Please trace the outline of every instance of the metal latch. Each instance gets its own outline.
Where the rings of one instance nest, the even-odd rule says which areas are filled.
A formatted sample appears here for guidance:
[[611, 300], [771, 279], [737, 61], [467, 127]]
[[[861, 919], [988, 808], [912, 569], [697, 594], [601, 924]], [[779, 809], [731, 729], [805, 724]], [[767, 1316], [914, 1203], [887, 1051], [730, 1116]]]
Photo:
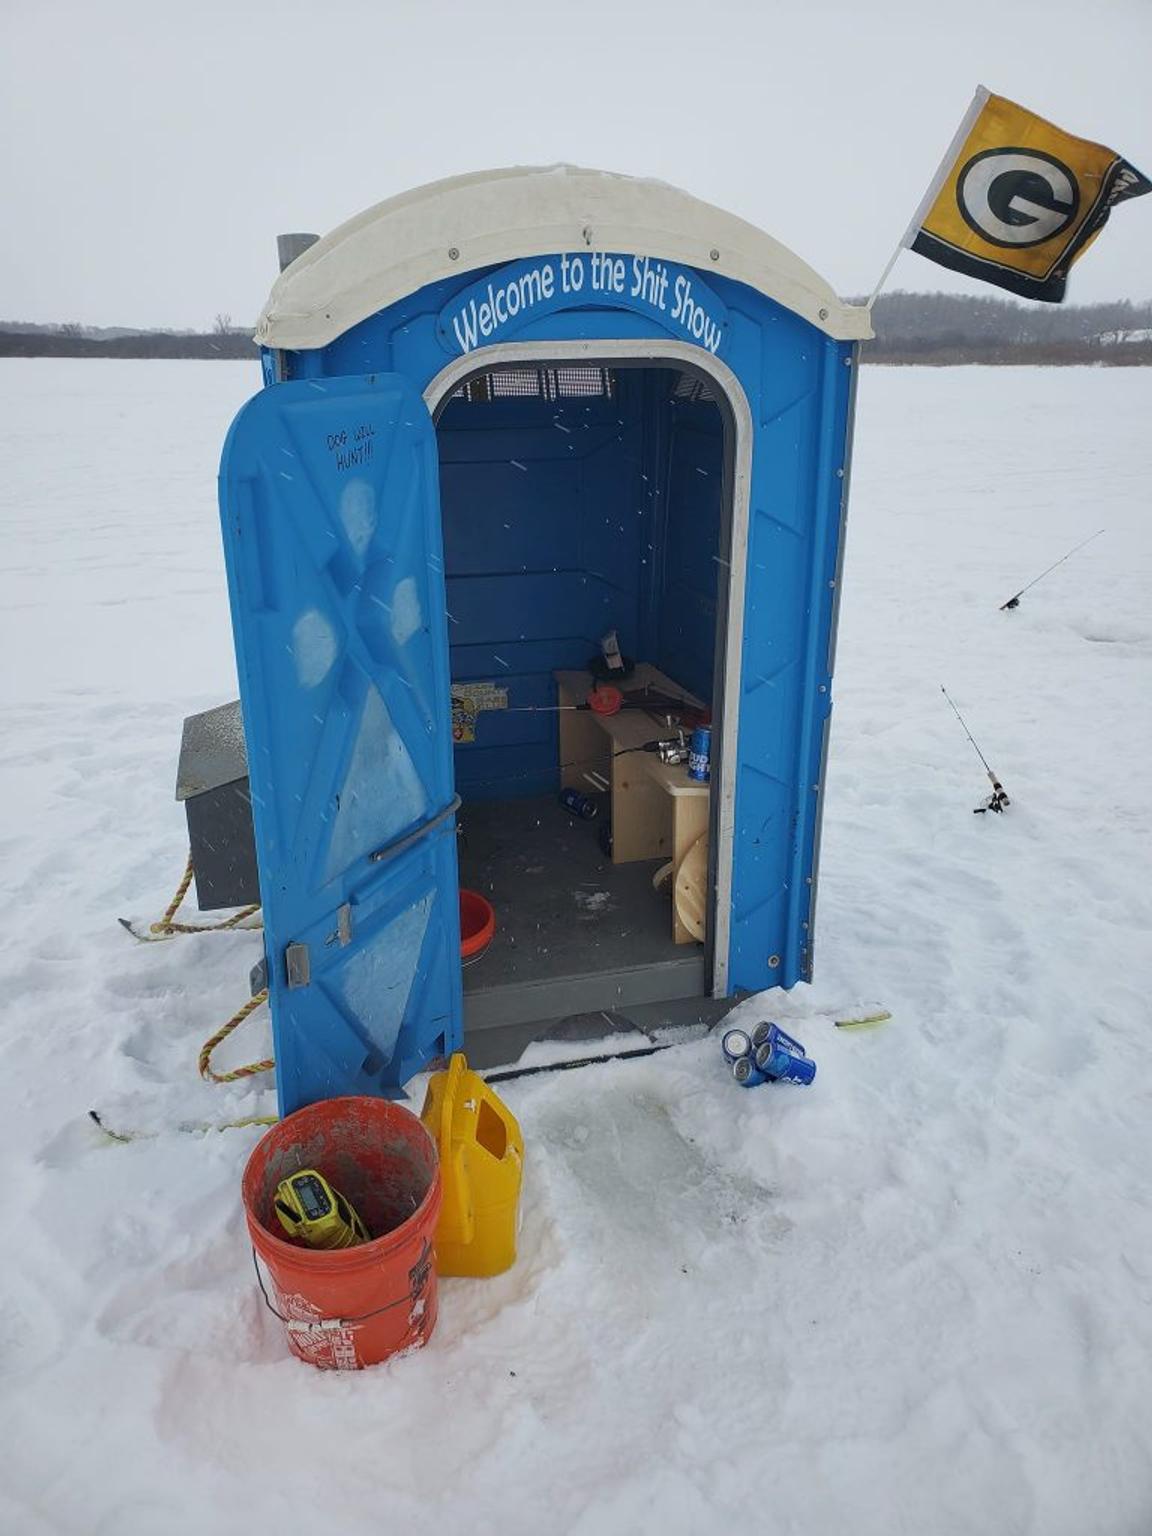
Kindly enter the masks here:
[[295, 941], [286, 947], [285, 954], [287, 985], [289, 989], [305, 987], [310, 984], [310, 956], [307, 944]]
[[350, 903], [346, 902], [337, 909], [337, 925], [335, 930], [328, 934], [324, 941], [326, 946], [338, 945], [346, 948], [352, 941], [352, 911]]
[[250, 995], [255, 996], [259, 993], [268, 989], [268, 963], [266, 954], [251, 969], [249, 975]]

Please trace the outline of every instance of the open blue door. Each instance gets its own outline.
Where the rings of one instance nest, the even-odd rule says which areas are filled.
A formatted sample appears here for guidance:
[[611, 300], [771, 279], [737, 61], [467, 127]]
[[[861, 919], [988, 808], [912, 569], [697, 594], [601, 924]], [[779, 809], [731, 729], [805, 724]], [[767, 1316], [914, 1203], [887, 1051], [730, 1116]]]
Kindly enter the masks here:
[[399, 375], [273, 384], [238, 414], [225, 445], [220, 474], [221, 515], [253, 804], [280, 1108], [283, 1115], [318, 1099], [353, 1093], [393, 1093], [425, 1063], [460, 1046], [462, 1013], [450, 699], [435, 433], [421, 396]]

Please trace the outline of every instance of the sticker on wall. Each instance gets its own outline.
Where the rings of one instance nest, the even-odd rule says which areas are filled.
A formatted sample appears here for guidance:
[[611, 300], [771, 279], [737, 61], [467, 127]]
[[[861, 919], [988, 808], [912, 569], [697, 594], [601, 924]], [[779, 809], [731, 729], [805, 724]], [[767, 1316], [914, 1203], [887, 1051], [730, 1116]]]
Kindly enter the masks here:
[[728, 331], [728, 310], [697, 272], [677, 264], [644, 256], [628, 256], [609, 252], [587, 251], [521, 260], [508, 265], [457, 293], [440, 313], [437, 324], [438, 336], [448, 352], [462, 354], [507, 338], [543, 316], [565, 309], [614, 307], [645, 313], [678, 339], [695, 343], [716, 356], [722, 352]]
[[491, 682], [472, 681], [465, 683], [456, 683], [451, 686], [452, 706], [452, 736], [454, 745], [472, 743], [476, 738], [476, 722], [478, 714], [483, 711], [504, 710], [508, 709], [508, 689]]

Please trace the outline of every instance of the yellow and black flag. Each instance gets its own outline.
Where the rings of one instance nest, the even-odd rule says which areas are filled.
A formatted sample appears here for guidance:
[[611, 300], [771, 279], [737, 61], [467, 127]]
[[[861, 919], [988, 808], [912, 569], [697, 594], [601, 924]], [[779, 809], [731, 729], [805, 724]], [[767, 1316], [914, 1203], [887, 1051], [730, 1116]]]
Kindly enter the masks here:
[[1016, 104], [980, 88], [901, 244], [951, 269], [997, 285], [1023, 297], [1057, 303], [1064, 298], [1068, 270], [1102, 229], [1114, 204], [1152, 191], [1152, 182], [1111, 149], [1073, 136]]

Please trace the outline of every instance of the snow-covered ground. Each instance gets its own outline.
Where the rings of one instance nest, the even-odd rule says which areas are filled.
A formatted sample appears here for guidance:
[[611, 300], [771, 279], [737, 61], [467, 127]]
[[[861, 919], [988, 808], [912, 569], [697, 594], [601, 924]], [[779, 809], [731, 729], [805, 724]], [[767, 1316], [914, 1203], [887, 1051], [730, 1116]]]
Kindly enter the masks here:
[[[270, 1092], [198, 1083], [198, 1044], [243, 998], [257, 937], [215, 935], [138, 947], [115, 921], [160, 911], [184, 863], [183, 813], [171, 798], [181, 718], [232, 695], [233, 671], [214, 500], [216, 457], [231, 414], [258, 383], [254, 365], [8, 360], [0, 363], [3, 717], [0, 752], [3, 1257], [0, 1263], [1, 1529], [6, 1535], [229, 1536], [233, 1533], [801, 1533], [805, 1536], [1132, 1536], [1152, 1530], [1152, 899], [1149, 894], [1152, 625], [1149, 470], [1152, 370], [867, 369], [861, 391], [820, 899], [816, 986], [745, 1006], [786, 1023], [820, 1063], [814, 1088], [738, 1090], [711, 1042], [640, 1061], [509, 1086], [528, 1146], [522, 1259], [499, 1280], [444, 1283], [439, 1330], [425, 1352], [361, 1375], [323, 1375], [295, 1362], [256, 1294], [237, 1192], [255, 1130], [192, 1134], [182, 1124], [270, 1111]], [[970, 814], [989, 786], [938, 688], [946, 682], [1014, 802], [1003, 819]], [[1005, 615], [998, 604], [1096, 527], [1108, 531]], [[836, 1011], [878, 1000], [895, 1016], [869, 1034], [835, 1030]], [[85, 1119], [90, 1106], [152, 1138], [112, 1146]], [[254, 1021], [225, 1062], [265, 1054], [265, 1026]]]

